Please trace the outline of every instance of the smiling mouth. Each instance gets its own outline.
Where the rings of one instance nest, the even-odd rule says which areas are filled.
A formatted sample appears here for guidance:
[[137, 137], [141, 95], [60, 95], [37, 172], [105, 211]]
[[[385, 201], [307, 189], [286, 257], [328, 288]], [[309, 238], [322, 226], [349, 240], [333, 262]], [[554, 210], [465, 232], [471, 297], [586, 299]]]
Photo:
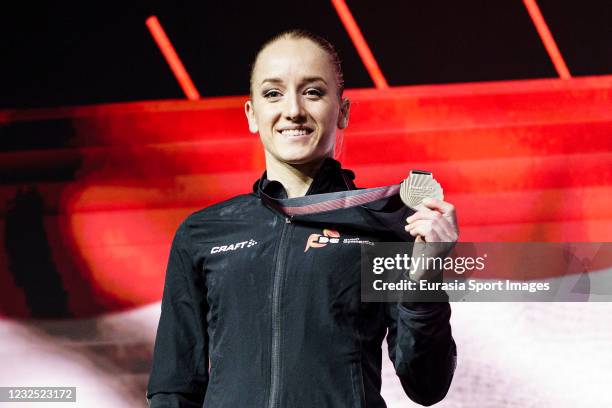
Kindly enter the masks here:
[[309, 128], [301, 128], [297, 129], [291, 129], [277, 130], [277, 132], [284, 136], [289, 137], [295, 137], [304, 136], [308, 135], [313, 132], [313, 130]]

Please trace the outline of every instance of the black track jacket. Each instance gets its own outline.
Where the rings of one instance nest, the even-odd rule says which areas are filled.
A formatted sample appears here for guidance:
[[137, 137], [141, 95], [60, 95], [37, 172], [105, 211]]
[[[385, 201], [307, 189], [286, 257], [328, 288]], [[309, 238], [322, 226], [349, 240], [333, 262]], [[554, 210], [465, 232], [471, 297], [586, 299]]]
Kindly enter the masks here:
[[387, 336], [390, 357], [407, 395], [418, 404], [430, 405], [440, 401], [447, 393], [455, 369], [456, 351], [449, 321], [451, 312], [449, 303], [360, 303], [360, 247], [363, 241], [395, 241], [412, 239], [404, 231], [405, 219], [413, 211], [402, 205], [397, 194], [365, 204], [288, 216], [282, 209], [283, 203], [298, 202], [324, 196], [319, 194], [355, 189], [352, 171], [341, 169], [337, 161], [326, 159], [305, 197], [287, 200], [282, 184], [263, 177], [255, 183], [253, 193], [238, 196], [192, 214], [178, 228], [171, 247], [147, 397], [152, 408], [191, 407], [220, 408], [378, 408], [386, 406], [380, 394], [383, 339]]

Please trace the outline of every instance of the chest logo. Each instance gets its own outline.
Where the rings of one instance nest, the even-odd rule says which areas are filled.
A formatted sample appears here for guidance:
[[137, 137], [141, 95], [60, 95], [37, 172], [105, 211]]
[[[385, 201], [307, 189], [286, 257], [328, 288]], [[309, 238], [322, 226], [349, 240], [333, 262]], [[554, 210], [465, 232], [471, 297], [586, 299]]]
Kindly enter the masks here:
[[251, 240], [239, 242], [228, 245], [226, 245], [216, 246], [211, 249], [211, 254], [223, 252], [233, 251], [246, 248], [250, 248], [258, 243], [252, 239], [249, 239]]
[[306, 245], [304, 252], [307, 252], [309, 248], [318, 248], [325, 247], [329, 243], [334, 244], [340, 242], [340, 235], [337, 231], [329, 229], [324, 229], [322, 234], [311, 234], [308, 239]]
[[358, 244], [375, 245], [372, 241], [362, 239], [357, 237], [355, 238], [345, 238], [341, 239], [340, 234], [338, 231], [330, 229], [323, 229], [323, 234], [310, 234], [307, 240], [306, 246], [303, 252], [307, 252], [311, 248], [320, 248], [324, 247], [329, 244]]

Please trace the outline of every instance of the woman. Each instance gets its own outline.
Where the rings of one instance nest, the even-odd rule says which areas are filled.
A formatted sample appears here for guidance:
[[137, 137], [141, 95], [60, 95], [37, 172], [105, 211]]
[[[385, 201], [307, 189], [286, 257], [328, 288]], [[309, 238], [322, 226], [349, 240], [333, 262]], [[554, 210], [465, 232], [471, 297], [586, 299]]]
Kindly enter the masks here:
[[[381, 344], [388, 330], [389, 354], [408, 397], [421, 404], [430, 405], [445, 397], [454, 371], [455, 347], [449, 326], [450, 310], [448, 303], [360, 303], [359, 248], [363, 242], [398, 240], [398, 233], [384, 227], [361, 205], [335, 211], [296, 211], [318, 206], [315, 194], [354, 190], [353, 175], [332, 159], [337, 130], [347, 127], [350, 102], [343, 98], [343, 80], [338, 56], [329, 42], [305, 31], [288, 31], [277, 36], [260, 48], [251, 72], [251, 97], [244, 107], [251, 133], [259, 133], [265, 151], [266, 172], [254, 185], [254, 193], [242, 195], [194, 213], [183, 222], [175, 235], [169, 260], [152, 370], [147, 393], [151, 407], [314, 407], [385, 407], [381, 394]], [[456, 241], [457, 231], [453, 206], [433, 199], [426, 208], [398, 224], [411, 235], [427, 241]]]

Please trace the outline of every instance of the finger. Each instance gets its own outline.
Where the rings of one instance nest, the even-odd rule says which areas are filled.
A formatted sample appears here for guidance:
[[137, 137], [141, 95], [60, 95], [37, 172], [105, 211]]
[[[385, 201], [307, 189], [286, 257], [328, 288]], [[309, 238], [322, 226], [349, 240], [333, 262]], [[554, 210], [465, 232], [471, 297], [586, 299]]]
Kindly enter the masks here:
[[440, 214], [442, 213], [424, 207], [424, 208], [420, 209], [416, 212], [410, 216], [406, 218], [406, 222], [410, 223], [416, 220], [423, 219], [433, 219], [435, 216], [435, 214]]
[[422, 227], [422, 226], [428, 229], [430, 229], [431, 228], [432, 220], [422, 219], [424, 220], [417, 220], [405, 226], [406, 231], [410, 231], [416, 228]]
[[418, 220], [413, 223], [406, 226], [405, 230], [413, 236], [423, 236], [427, 242], [452, 242], [457, 241], [453, 234], [448, 231], [440, 224], [429, 220]]
[[426, 220], [431, 221], [434, 223], [439, 223], [442, 229], [445, 231], [446, 235], [451, 236], [452, 232], [455, 228], [450, 221], [445, 218], [442, 214], [437, 211], [430, 211], [426, 213], [415, 213], [414, 217], [408, 217], [407, 219], [408, 225], [411, 225], [418, 221]]
[[[426, 202], [430, 204], [430, 206], [434, 207], [439, 208], [440, 211], [444, 211], [444, 206], [451, 206], [446, 208], [451, 210], [447, 213], [445, 213], [440, 221], [443, 224], [446, 231], [450, 236], [452, 241], [457, 241], [459, 234], [456, 215], [456, 210], [454, 206], [450, 203], [439, 200], [428, 198]], [[438, 210], [433, 210], [431, 211], [438, 212]], [[432, 205], [432, 201], [428, 200], [434, 200]]]
[[436, 212], [437, 216], [432, 220], [426, 219], [416, 220], [406, 225], [404, 229], [408, 232], [410, 232], [416, 228], [426, 227], [425, 237], [429, 235], [430, 231], [434, 231], [436, 235], [435, 241], [444, 242], [455, 242], [458, 237], [458, 233], [455, 228], [447, 219]]
[[454, 212], [455, 208], [453, 204], [445, 201], [433, 198], [428, 197], [428, 198], [423, 199], [423, 205], [427, 208], [441, 212], [443, 214], [448, 214]]
[[438, 235], [436, 231], [429, 226], [425, 224], [421, 224], [408, 231], [410, 235], [415, 237], [420, 235], [427, 241], [435, 242], [441, 239]]
[[411, 236], [415, 237], [419, 235], [423, 236], [424, 237], [429, 231], [427, 228], [423, 227], [419, 227], [409, 230], [408, 232]]

